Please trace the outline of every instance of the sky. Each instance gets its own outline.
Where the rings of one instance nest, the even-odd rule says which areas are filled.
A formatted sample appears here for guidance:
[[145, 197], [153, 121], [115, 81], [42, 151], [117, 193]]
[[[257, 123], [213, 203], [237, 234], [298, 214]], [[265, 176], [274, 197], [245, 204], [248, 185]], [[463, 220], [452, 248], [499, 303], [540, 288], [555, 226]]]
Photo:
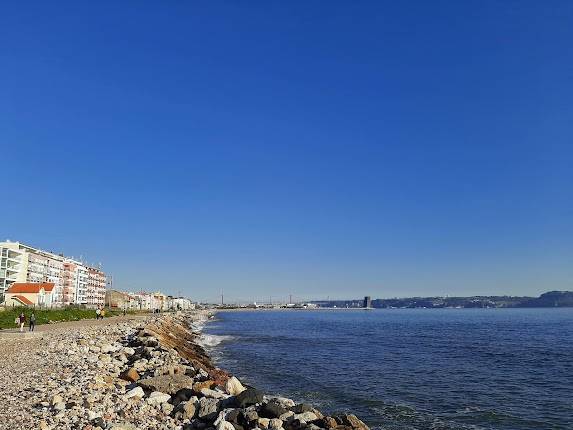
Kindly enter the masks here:
[[180, 293], [202, 301], [218, 301], [222, 290], [227, 301], [285, 301], [289, 295], [301, 299], [493, 294], [534, 295], [550, 290], [573, 290], [573, 3], [568, 1], [449, 1], [285, 1], [193, 1], [4, 2], [0, 7], [0, 168], [3, 201], [0, 213], [0, 237], [102, 264], [118, 289]]

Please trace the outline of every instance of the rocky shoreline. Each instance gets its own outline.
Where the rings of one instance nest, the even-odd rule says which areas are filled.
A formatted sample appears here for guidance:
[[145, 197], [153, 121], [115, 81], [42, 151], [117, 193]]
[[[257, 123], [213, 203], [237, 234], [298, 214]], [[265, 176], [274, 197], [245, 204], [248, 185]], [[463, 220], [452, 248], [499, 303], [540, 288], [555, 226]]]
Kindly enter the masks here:
[[95, 430], [99, 429], [128, 430], [160, 429], [195, 430], [245, 430], [258, 428], [264, 430], [313, 430], [326, 429], [349, 430], [368, 430], [367, 426], [354, 415], [326, 416], [308, 404], [296, 404], [290, 399], [268, 396], [252, 387], [246, 387], [236, 378], [214, 366], [205, 351], [197, 342], [199, 334], [191, 330], [191, 324], [209, 317], [208, 312], [199, 311], [186, 314], [154, 316], [143, 320], [131, 320], [96, 326], [78, 326], [68, 330], [55, 330], [37, 339], [4, 340], [1, 346], [5, 355], [0, 358], [8, 361], [2, 376], [3, 387], [0, 400], [5, 408], [7, 418], [0, 422], [0, 429], [38, 428], [44, 430], [67, 429]]

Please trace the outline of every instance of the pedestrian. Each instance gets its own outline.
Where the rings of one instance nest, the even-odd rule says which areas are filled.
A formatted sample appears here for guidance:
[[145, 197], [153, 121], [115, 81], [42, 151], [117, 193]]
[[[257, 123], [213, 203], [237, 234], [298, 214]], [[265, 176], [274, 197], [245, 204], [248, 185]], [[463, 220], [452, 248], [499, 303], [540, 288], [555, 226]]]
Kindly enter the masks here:
[[106, 310], [102, 309], [100, 315], [100, 319], [101, 319], [103, 320], [105, 315], [105, 311]]
[[20, 332], [24, 332], [23, 331], [26, 319], [25, 314], [22, 312], [19, 317], [20, 331]]
[[33, 332], [35, 328], [36, 318], [35, 314], [33, 311], [30, 317], [29, 330]]
[[99, 320], [100, 318], [101, 312], [100, 308], [97, 308], [96, 311], [96, 320]]
[[124, 308], [123, 311], [123, 315], [125, 318], [126, 314], [126, 308]]

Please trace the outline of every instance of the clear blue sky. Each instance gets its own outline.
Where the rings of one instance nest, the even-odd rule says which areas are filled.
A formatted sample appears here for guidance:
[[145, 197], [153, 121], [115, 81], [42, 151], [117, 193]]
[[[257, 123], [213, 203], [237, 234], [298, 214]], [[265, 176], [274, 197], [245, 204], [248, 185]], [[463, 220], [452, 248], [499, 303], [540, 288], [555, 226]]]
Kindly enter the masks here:
[[43, 1], [4, 3], [0, 8], [0, 165], [2, 200], [0, 236], [99, 262], [114, 275], [117, 288], [180, 291], [202, 300], [216, 300], [223, 288], [228, 299], [332, 298], [483, 294], [536, 294], [550, 289], [573, 289], [573, 1], [504, 1], [247, 2]]

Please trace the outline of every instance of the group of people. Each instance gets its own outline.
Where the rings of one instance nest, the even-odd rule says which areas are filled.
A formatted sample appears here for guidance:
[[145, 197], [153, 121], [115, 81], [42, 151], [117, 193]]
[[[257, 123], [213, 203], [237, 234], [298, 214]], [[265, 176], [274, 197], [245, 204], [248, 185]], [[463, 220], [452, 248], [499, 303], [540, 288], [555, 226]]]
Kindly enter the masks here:
[[96, 320], [99, 320], [104, 318], [105, 314], [105, 310], [102, 308], [98, 308], [96, 311]]
[[[20, 328], [20, 332], [23, 332], [24, 330], [25, 325], [26, 321], [26, 316], [23, 311], [16, 319], [14, 323], [19, 324]], [[29, 319], [29, 331], [34, 331], [36, 322], [36, 317], [34, 312], [32, 312]]]

